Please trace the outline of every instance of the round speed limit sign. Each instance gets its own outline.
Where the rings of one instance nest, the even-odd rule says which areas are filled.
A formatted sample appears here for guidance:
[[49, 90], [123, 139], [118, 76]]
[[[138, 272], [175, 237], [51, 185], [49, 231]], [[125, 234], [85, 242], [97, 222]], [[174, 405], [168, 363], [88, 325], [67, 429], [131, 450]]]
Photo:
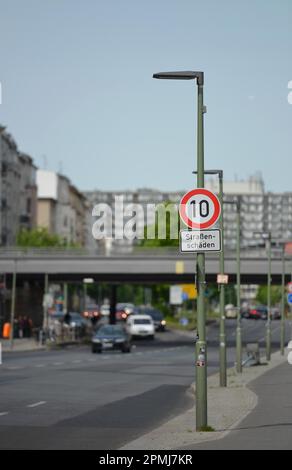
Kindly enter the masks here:
[[207, 229], [214, 225], [217, 221], [221, 212], [221, 206], [218, 197], [210, 191], [204, 188], [197, 188], [186, 193], [181, 199], [179, 208], [180, 216], [183, 221], [189, 228], [198, 229]]

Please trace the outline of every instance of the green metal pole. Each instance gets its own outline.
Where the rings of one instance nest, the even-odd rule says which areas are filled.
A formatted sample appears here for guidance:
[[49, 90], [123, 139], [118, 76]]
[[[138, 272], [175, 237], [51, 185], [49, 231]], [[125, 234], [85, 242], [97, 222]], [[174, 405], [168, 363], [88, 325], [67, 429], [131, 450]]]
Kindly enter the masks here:
[[282, 274], [281, 295], [282, 299], [281, 304], [281, 326], [280, 341], [280, 345], [281, 355], [283, 356], [285, 352], [285, 244], [283, 244], [282, 251]]
[[48, 306], [47, 306], [45, 301], [45, 297], [48, 293], [48, 275], [46, 272], [44, 280], [44, 294], [43, 313], [43, 329], [47, 334], [48, 326]]
[[14, 325], [15, 311], [15, 307], [16, 287], [16, 269], [17, 271], [16, 264], [16, 259], [14, 262], [14, 268], [12, 280], [12, 289], [11, 306], [10, 325], [10, 349], [13, 349], [14, 333]]
[[[205, 253], [197, 253], [197, 289], [198, 287], [197, 312], [198, 340], [196, 344], [196, 428], [198, 431], [204, 429], [207, 425], [207, 359], [206, 336], [205, 301]], [[203, 84], [203, 73], [200, 80], [197, 80], [198, 90], [197, 143], [197, 185], [200, 189], [204, 187], [204, 117]]]
[[267, 297], [267, 303], [268, 315], [267, 319], [266, 336], [266, 357], [269, 362], [271, 358], [271, 233], [269, 233], [269, 237], [267, 242], [268, 254], [268, 276]]
[[87, 284], [85, 283], [83, 283], [83, 311], [86, 311], [87, 305]]
[[241, 277], [240, 254], [240, 230], [241, 220], [240, 213], [241, 209], [240, 204], [240, 199], [237, 202], [237, 245], [236, 249], [237, 255], [237, 320], [236, 343], [236, 367], [237, 373], [242, 373], [242, 342], [241, 321]]
[[66, 283], [64, 283], [64, 291], [63, 308], [63, 313], [66, 314], [67, 314], [68, 310], [68, 284]]
[[[226, 343], [225, 320], [225, 285], [220, 283], [220, 342], [219, 346], [220, 382], [220, 387], [227, 387], [227, 364]], [[220, 253], [219, 264], [220, 273], [224, 275], [224, 226], [223, 203], [223, 171], [219, 171], [219, 197], [221, 205], [220, 226], [221, 234], [221, 238], [222, 248]]]

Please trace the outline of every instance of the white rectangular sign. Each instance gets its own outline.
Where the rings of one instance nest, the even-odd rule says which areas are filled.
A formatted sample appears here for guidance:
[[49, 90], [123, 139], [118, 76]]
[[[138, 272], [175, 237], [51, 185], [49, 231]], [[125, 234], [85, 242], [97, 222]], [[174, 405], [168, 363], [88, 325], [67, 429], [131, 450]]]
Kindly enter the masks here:
[[182, 290], [181, 286], [177, 285], [175, 285], [170, 287], [170, 304], [173, 305], [181, 305], [182, 303]]
[[212, 230], [182, 230], [180, 233], [180, 248], [181, 252], [221, 252], [221, 231], [218, 229], [214, 229]]

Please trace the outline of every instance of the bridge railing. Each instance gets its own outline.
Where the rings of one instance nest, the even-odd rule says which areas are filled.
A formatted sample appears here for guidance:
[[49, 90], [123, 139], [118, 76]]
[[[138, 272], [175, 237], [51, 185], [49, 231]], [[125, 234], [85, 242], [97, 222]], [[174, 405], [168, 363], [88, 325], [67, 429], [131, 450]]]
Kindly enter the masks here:
[[[97, 257], [122, 258], [124, 257], [129, 258], [142, 257], [140, 258], [155, 257], [176, 257], [180, 256], [184, 258], [189, 258], [191, 254], [182, 254], [180, 255], [178, 247], [143, 247], [136, 246], [132, 247], [118, 248], [105, 252], [104, 250], [83, 248], [49, 247], [44, 248], [16, 247], [0, 247], [0, 259], [11, 258], [72, 258], [87, 257], [92, 258]], [[241, 254], [241, 259], [256, 258], [266, 258], [267, 255], [265, 250], [261, 248], [252, 249], [242, 249]], [[235, 258], [235, 251], [226, 249], [225, 254], [226, 259], [230, 258], [231, 259]], [[275, 249], [272, 254], [274, 259], [281, 257], [281, 253]], [[207, 258], [214, 258], [219, 257], [217, 253], [213, 253], [207, 254]]]

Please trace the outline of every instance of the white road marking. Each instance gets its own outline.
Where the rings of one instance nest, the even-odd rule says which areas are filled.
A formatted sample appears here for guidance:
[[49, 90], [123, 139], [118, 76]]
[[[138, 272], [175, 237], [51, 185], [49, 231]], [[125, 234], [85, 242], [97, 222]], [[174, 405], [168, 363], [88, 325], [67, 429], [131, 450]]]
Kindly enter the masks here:
[[45, 364], [38, 364], [33, 367], [40, 368], [45, 367]]
[[7, 369], [12, 370], [18, 370], [23, 368], [24, 367], [16, 366], [8, 366]]
[[46, 404], [46, 401], [41, 401], [39, 402], [34, 403], [26, 406], [29, 408], [32, 408], [40, 406]]
[[52, 364], [56, 366], [62, 365], [65, 363], [63, 362], [56, 362]]
[[8, 414], [10, 413], [8, 412], [0, 412], [0, 417], [3, 416], [7, 415]]
[[72, 362], [72, 363], [77, 364], [81, 363], [83, 361], [79, 360], [75, 360], [73, 361]]

